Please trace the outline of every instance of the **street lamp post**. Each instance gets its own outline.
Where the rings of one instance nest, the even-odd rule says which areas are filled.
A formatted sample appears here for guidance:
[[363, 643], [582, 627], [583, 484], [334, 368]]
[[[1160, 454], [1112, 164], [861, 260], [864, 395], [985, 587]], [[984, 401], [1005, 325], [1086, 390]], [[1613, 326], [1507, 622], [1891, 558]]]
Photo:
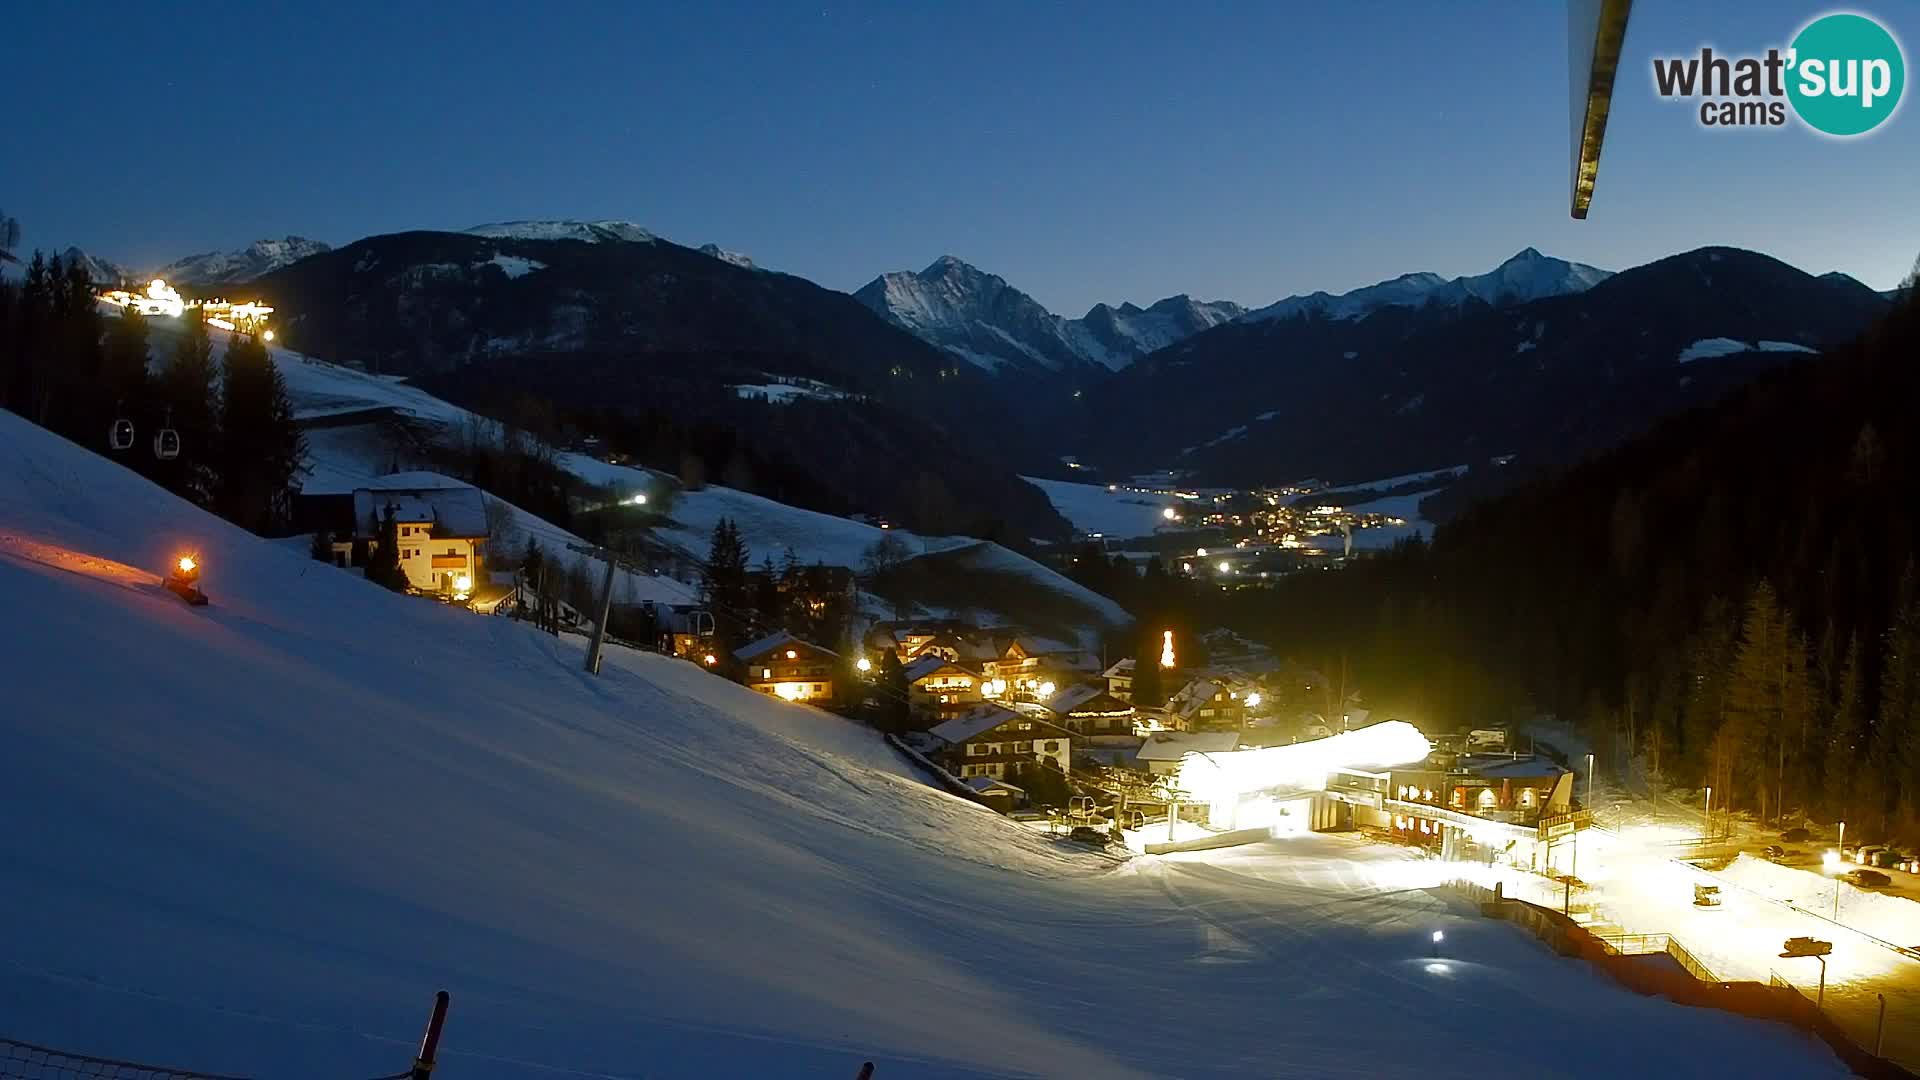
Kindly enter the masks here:
[[1592, 806], [1592, 800], [1593, 776], [1595, 759], [1595, 755], [1590, 752], [1587, 756], [1588, 761], [1587, 786], [1587, 792], [1586, 805], [1590, 810]]
[[1709, 840], [1711, 833], [1711, 804], [1712, 788], [1709, 784], [1705, 790], [1705, 817], [1703, 827], [1703, 841]]

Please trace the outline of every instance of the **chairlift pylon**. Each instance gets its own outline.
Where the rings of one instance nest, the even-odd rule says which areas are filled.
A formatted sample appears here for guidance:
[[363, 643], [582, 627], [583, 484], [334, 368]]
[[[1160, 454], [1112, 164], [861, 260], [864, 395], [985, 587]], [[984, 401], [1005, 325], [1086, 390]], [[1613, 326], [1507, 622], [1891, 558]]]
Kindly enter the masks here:
[[180, 440], [178, 432], [171, 427], [171, 417], [169, 408], [162, 427], [155, 435], [153, 446], [155, 456], [162, 460], [171, 460], [178, 456], [180, 449]]

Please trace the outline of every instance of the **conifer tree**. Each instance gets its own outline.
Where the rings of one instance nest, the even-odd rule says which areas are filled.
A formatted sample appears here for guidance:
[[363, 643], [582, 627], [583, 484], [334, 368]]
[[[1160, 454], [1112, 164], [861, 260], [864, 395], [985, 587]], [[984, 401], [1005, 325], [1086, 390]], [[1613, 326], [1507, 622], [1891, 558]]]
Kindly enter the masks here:
[[889, 648], [883, 655], [877, 684], [880, 724], [882, 730], [898, 733], [907, 730], [909, 723], [908, 685], [903, 666], [896, 652]]
[[216, 371], [211, 344], [201, 308], [187, 309], [182, 318], [184, 329], [158, 381], [160, 403], [180, 437], [180, 454], [158, 475], [170, 489], [205, 507], [212, 498], [218, 434], [215, 418], [217, 403]]
[[364, 572], [367, 579], [396, 592], [405, 592], [410, 582], [401, 565], [397, 524], [392, 509], [387, 507], [381, 514], [377, 540], [373, 549], [369, 554], [369, 561]]
[[296, 475], [304, 455], [304, 441], [293, 421], [291, 404], [279, 372], [263, 344], [253, 337], [234, 334], [227, 345], [222, 380], [217, 510], [231, 521], [263, 535], [280, 528], [290, 518], [292, 497], [298, 490]]
[[1838, 677], [1837, 702], [1827, 738], [1822, 778], [1827, 812], [1836, 820], [1846, 820], [1864, 808], [1863, 791], [1856, 791], [1856, 781], [1865, 779], [1870, 769], [1860, 770], [1859, 762], [1867, 740], [1867, 708], [1859, 642], [1856, 637], [1849, 642]]
[[[88, 407], [95, 426], [103, 435], [117, 415], [140, 414], [154, 420], [148, 399], [149, 330], [145, 316], [130, 305], [121, 309], [120, 315], [109, 322], [105, 344], [102, 385], [93, 391]], [[144, 473], [155, 474], [158, 463], [151, 455], [137, 454], [132, 458]]]
[[1893, 621], [1886, 633], [1878, 705], [1878, 731], [1885, 733], [1876, 742], [1874, 764], [1892, 778], [1892, 792], [1903, 815], [1911, 818], [1920, 808], [1920, 595], [1916, 595], [1914, 568], [1910, 564], [1902, 577]]
[[749, 552], [732, 519], [722, 518], [715, 526], [703, 572], [702, 585], [703, 599], [712, 611], [721, 643], [730, 649], [744, 643], [743, 633], [747, 632], [746, 620], [750, 617], [753, 599], [748, 581]]

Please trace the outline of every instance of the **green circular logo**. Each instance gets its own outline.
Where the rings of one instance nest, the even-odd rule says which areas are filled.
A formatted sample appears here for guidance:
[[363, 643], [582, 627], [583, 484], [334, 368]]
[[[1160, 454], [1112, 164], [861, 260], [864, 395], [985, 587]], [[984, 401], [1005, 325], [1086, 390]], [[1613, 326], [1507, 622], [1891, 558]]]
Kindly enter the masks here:
[[1825, 134], [1844, 137], [1864, 134], [1884, 122], [1897, 108], [1904, 85], [1904, 59], [1898, 43], [1888, 31], [1872, 19], [1857, 14], [1841, 13], [1823, 16], [1804, 27], [1792, 42], [1788, 96], [1798, 116], [1811, 127]]

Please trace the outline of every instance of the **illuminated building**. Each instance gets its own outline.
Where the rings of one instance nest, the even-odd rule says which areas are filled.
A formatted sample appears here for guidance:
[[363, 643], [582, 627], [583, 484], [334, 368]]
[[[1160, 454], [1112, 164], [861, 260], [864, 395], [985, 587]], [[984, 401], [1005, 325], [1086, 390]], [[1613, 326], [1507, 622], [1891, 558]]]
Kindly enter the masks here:
[[746, 685], [758, 692], [786, 700], [830, 707], [838, 703], [836, 678], [841, 666], [839, 654], [782, 631], [743, 646], [733, 654]]

